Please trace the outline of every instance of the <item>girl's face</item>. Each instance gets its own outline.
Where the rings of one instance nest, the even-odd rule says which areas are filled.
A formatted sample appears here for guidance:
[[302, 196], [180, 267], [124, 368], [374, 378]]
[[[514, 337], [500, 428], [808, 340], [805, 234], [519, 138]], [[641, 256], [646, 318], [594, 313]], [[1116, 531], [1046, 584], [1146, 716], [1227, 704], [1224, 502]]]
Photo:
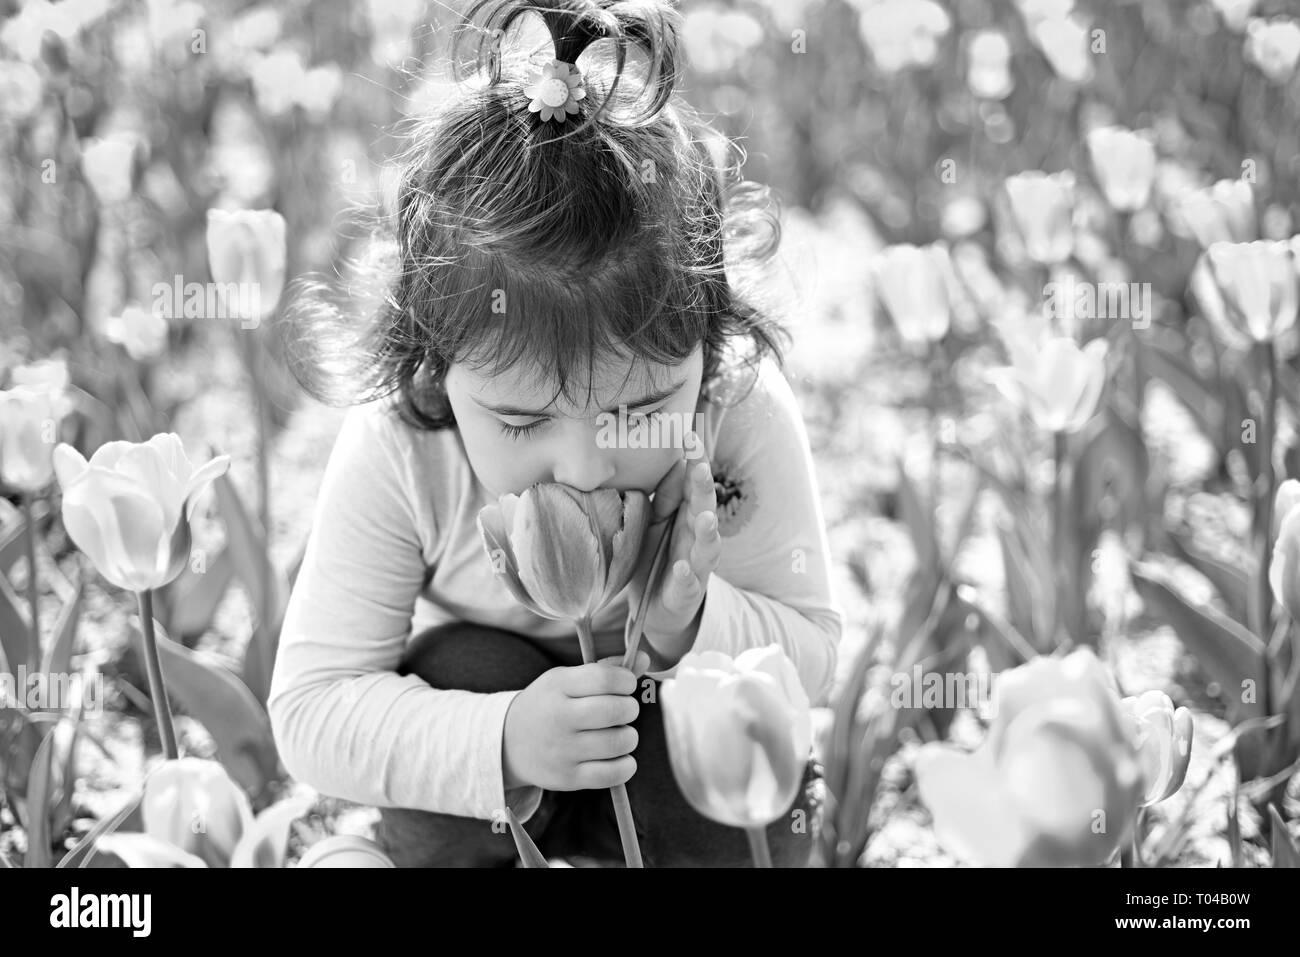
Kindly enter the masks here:
[[[549, 406], [557, 382], [533, 383], [509, 373], [492, 379], [456, 362], [449, 367], [444, 384], [471, 467], [491, 495], [517, 494], [538, 482], [559, 482], [587, 492], [602, 487], [651, 493], [684, 452], [691, 458], [700, 450], [682, 437], [693, 427], [703, 372], [703, 349], [699, 344], [688, 358], [678, 365], [641, 363], [629, 377], [630, 361], [597, 369], [589, 407], [579, 408], [560, 396]], [[589, 394], [583, 380], [570, 390], [580, 402]]]

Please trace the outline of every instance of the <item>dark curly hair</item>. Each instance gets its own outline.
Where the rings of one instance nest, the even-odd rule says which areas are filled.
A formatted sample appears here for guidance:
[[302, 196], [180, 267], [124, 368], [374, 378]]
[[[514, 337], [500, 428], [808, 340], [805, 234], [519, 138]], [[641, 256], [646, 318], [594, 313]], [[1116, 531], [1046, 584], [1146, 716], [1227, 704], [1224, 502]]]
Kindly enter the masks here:
[[[746, 264], [768, 260], [781, 239], [776, 206], [766, 188], [739, 178], [743, 152], [713, 130], [673, 92], [678, 80], [680, 13], [662, 0], [479, 0], [469, 11], [450, 45], [459, 95], [412, 122], [387, 243], [381, 244], [379, 307], [360, 324], [325, 282], [302, 282], [283, 320], [290, 368], [307, 393], [330, 405], [348, 405], [399, 393], [398, 414], [417, 429], [441, 429], [456, 425], [441, 382], [452, 362], [463, 362], [475, 369], [554, 378], [568, 399], [574, 370], [613, 355], [636, 362], [680, 363], [703, 342], [705, 385], [720, 373], [725, 352], [741, 339], [749, 365], [770, 354], [782, 365], [782, 326], [737, 296], [727, 278], [724, 259]], [[525, 92], [537, 61], [508, 51], [509, 29], [530, 12], [543, 18], [554, 44], [542, 58], [575, 64], [586, 50], [582, 80], [588, 93], [566, 122], [542, 121]], [[631, 69], [629, 52], [642, 55], [641, 69]]]

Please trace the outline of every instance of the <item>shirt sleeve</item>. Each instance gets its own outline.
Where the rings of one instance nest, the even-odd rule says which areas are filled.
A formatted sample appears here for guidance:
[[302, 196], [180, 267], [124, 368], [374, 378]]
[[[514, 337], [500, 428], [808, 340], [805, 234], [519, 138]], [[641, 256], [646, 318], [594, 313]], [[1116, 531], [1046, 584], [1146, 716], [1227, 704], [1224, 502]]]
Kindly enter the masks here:
[[421, 535], [437, 535], [435, 515], [415, 497], [409, 442], [402, 442], [382, 406], [353, 407], [346, 415], [325, 469], [304, 558], [287, 606], [267, 706], [284, 767], [296, 778], [329, 795], [372, 806], [405, 807], [483, 819], [502, 813], [508, 802], [522, 820], [533, 814], [542, 793], [537, 788], [503, 789], [501, 749], [505, 715], [518, 691], [487, 694], [432, 688], [418, 676], [395, 673], [409, 637], [415, 602], [426, 580]]
[[[844, 612], [832, 592], [829, 547], [810, 447], [794, 393], [778, 365], [764, 358], [750, 393], [724, 415], [713, 447], [715, 482], [722, 473], [736, 498], [718, 507], [724, 546], [717, 570], [710, 576], [693, 651], [717, 650], [734, 657], [749, 648], [778, 644], [793, 662], [814, 707], [827, 703], [834, 679]], [[647, 673], [658, 680], [673, 676], [675, 666]]]

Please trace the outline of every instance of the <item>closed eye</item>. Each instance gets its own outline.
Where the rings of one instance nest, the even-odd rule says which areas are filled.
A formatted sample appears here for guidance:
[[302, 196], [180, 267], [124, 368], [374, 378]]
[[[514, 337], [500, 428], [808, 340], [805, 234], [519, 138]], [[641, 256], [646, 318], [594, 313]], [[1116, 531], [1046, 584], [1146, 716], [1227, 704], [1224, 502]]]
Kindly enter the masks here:
[[542, 419], [535, 422], [522, 426], [517, 426], [502, 422], [499, 423], [502, 434], [513, 440], [520, 440], [526, 438], [538, 429], [548, 420]]

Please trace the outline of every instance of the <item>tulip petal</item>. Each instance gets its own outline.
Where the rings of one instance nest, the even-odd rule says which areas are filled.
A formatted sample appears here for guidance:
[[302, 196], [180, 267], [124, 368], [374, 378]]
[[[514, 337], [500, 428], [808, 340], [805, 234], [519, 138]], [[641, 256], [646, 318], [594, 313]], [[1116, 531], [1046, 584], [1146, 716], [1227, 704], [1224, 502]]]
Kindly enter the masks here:
[[87, 461], [74, 447], [66, 443], [61, 443], [55, 446], [53, 454], [53, 463], [56, 475], [61, 489], [66, 492], [72, 484], [84, 474], [89, 468]]
[[199, 501], [209, 485], [219, 477], [228, 471], [231, 460], [230, 455], [219, 455], [192, 472], [185, 484], [184, 493], [185, 512], [184, 520], [189, 522]]
[[640, 491], [634, 490], [623, 493], [623, 510], [621, 527], [613, 535], [611, 541], [611, 559], [608, 567], [606, 585], [600, 602], [602, 607], [614, 599], [629, 583], [636, 569], [651, 516], [649, 497]]
[[603, 591], [604, 571], [600, 544], [590, 530], [587, 515], [574, 499], [545, 484], [531, 487], [520, 498], [515, 514], [515, 526], [511, 535], [523, 588], [551, 618], [572, 620], [589, 617], [597, 610], [593, 606]]
[[1156, 803], [1170, 797], [1179, 790], [1184, 782], [1190, 762], [1194, 732], [1194, 725], [1191, 711], [1185, 707], [1180, 707], [1175, 711], [1173, 721], [1173, 736], [1172, 765], [1168, 784]]
[[239, 839], [231, 854], [229, 867], [234, 868], [283, 868], [290, 827], [293, 821], [307, 814], [314, 805], [314, 801], [304, 798], [286, 798], [259, 813]]
[[119, 587], [133, 591], [141, 591], [157, 586], [159, 575], [158, 558], [164, 533], [162, 508], [130, 478], [92, 466], [84, 476], [65, 492], [62, 512], [67, 533], [107, 580]]
[[115, 855], [131, 868], [204, 868], [208, 866], [202, 859], [185, 851], [166, 841], [149, 834], [142, 833], [121, 832], [102, 835], [96, 839], [96, 849]]
[[971, 863], [995, 867], [1012, 867], [1019, 859], [1027, 843], [1025, 830], [1012, 812], [1009, 798], [991, 762], [986, 747], [970, 755], [945, 744], [926, 744], [919, 751], [914, 765], [921, 798], [932, 815], [936, 837], [951, 854]]
[[169, 443], [155, 443], [152, 438], [149, 443], [134, 446], [123, 452], [114, 469], [117, 473], [133, 480], [162, 508], [162, 527], [169, 537], [180, 520], [184, 498], [184, 486], [172, 471], [174, 450], [168, 447]]

